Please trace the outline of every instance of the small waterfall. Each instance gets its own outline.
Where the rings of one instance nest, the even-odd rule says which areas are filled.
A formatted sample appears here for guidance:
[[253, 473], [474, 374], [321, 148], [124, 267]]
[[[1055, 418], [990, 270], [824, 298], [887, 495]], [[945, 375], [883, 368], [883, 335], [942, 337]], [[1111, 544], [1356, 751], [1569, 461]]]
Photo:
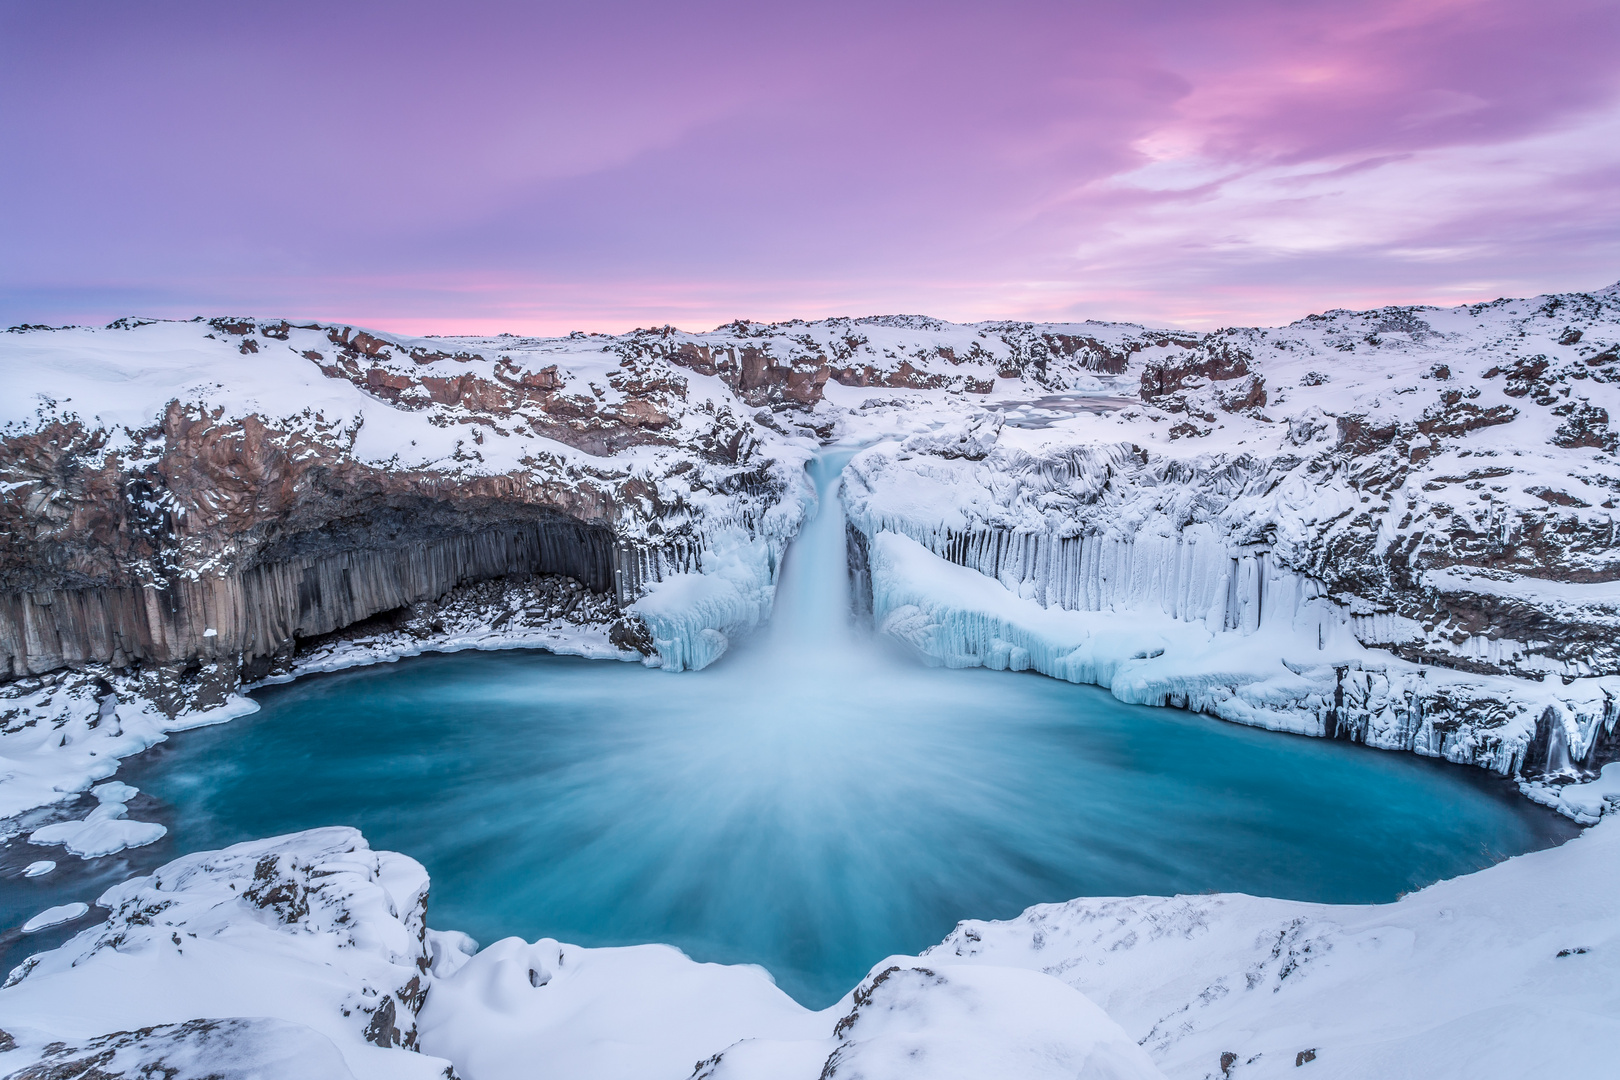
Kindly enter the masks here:
[[1576, 772], [1570, 754], [1566, 730], [1561, 720], [1555, 718], [1550, 727], [1548, 744], [1547, 771], [1549, 775], [1572, 775]]

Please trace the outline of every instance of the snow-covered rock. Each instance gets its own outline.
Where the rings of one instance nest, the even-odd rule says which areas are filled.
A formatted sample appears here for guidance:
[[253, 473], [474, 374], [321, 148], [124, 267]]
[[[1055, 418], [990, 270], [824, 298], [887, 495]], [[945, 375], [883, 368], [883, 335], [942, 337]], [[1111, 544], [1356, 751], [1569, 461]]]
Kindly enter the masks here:
[[759, 967], [696, 963], [668, 945], [586, 949], [545, 939], [530, 944], [511, 937], [488, 946], [446, 978], [437, 978], [419, 1020], [424, 1051], [451, 1059], [469, 1080], [504, 1080], [532, 1075], [533, 1063], [543, 1059], [558, 1076], [588, 1076], [596, 1080], [686, 1080], [696, 1064], [743, 1038], [814, 1039], [830, 1033], [831, 1022], [793, 1002]]
[[875, 626], [910, 645], [925, 659], [945, 666], [1037, 671], [1070, 682], [1100, 684], [1128, 703], [1179, 706], [1239, 723], [1308, 735], [1338, 737], [1513, 773], [1548, 725], [1580, 733], [1587, 748], [1613, 724], [1613, 700], [1620, 691], [1620, 678], [1528, 680], [1421, 666], [1361, 645], [1331, 605], [1296, 575], [1282, 575], [1257, 597], [1251, 626], [1226, 587], [1202, 592], [1195, 574], [1149, 578], [1136, 597], [1090, 610], [1043, 604], [982, 573], [946, 560], [908, 536], [882, 530], [869, 542], [870, 595]]
[[[1615, 676], [1620, 675], [1620, 550], [1612, 520], [1620, 478], [1608, 416], [1620, 406], [1620, 286], [1594, 292], [1458, 307], [1327, 313], [1282, 328], [1225, 330], [1156, 354], [1132, 353], [1118, 369], [1110, 407], [1076, 407], [1036, 424], [1008, 425], [982, 457], [956, 454], [917, 435], [878, 443], [851, 462], [844, 491], [858, 547], [897, 533], [1043, 607], [1138, 620], [1181, 642], [1134, 701], [1188, 702], [1228, 718], [1349, 737], [1538, 776], [1559, 771], [1563, 757], [1589, 773], [1620, 755]], [[1172, 686], [1175, 665], [1212, 652], [1231, 658], [1253, 654], [1233, 677], [1187, 667], [1185, 688]], [[1245, 695], [1261, 662], [1286, 666], [1311, 685]], [[1216, 638], [1197, 648], [1166, 619], [1201, 627]], [[994, 653], [1006, 650], [988, 638], [956, 656]], [[1283, 698], [1297, 699], [1301, 716], [1282, 719]]]
[[1548, 1069], [1572, 1080], [1607, 1078], [1620, 1023], [1620, 926], [1611, 916], [1620, 874], [1620, 819], [1608, 819], [1562, 847], [1522, 856], [1381, 905], [1337, 906], [1229, 895], [1090, 899], [1038, 906], [1007, 922], [966, 922], [922, 957], [890, 957], [831, 1009], [813, 1013], [790, 1000], [760, 968], [696, 963], [668, 946], [586, 949], [553, 941], [503, 940], [478, 953], [465, 935], [423, 929], [427, 878], [409, 858], [370, 851], [352, 829], [323, 829], [186, 857], [106, 893], [109, 921], [24, 964], [0, 991], [0, 1025], [17, 1047], [0, 1053], [4, 1069], [91, 1060], [128, 1070], [161, 1060], [181, 1075], [215, 1053], [224, 1077], [286, 1075], [384, 1077], [442, 1076], [451, 1064], [465, 1080], [516, 1080], [537, 1075], [683, 1080], [1041, 1076], [1131, 1080], [1290, 1076], [1409, 1076], [1512, 1080]]
[[1082, 900], [1034, 907], [1009, 922], [963, 922], [944, 943], [924, 953], [923, 962], [1028, 967], [1060, 978], [1107, 1010], [1171, 1077], [1421, 1077], [1516, 1078], [1549, 1073], [1588, 1080], [1611, 1076], [1620, 1028], [1620, 920], [1614, 919], [1614, 897], [1620, 894], [1620, 819], [1609, 819], [1559, 848], [1523, 855], [1483, 871], [1435, 884], [1389, 905], [1320, 905], [1231, 894]]
[[[321, 1065], [314, 1075], [342, 1076], [341, 1062], [357, 1077], [442, 1077], [448, 1063], [411, 1052], [417, 1041], [415, 1018], [428, 980], [425, 913], [428, 879], [420, 864], [402, 855], [371, 851], [356, 830], [332, 827], [190, 855], [107, 890], [97, 904], [112, 911], [105, 923], [83, 931], [57, 949], [30, 957], [12, 972], [0, 994], [0, 1025], [20, 1047], [0, 1061], [11, 1072], [32, 1061], [58, 1062], [115, 1051], [107, 1060], [197, 1061], [226, 1044], [237, 1046], [241, 1075], [272, 1076], [276, 1049]], [[257, 1018], [272, 1018], [283, 1026], [261, 1029]], [[296, 1038], [281, 1037], [296, 1025]]]
[[187, 1080], [354, 1080], [354, 1076], [334, 1042], [309, 1027], [269, 1018], [202, 1019], [152, 1026], [133, 1031], [109, 1033], [74, 1045], [56, 1041], [40, 1051], [33, 1065], [9, 1075], [22, 1078], [111, 1078]]
[[857, 987], [828, 1039], [812, 1042], [755, 1038], [740, 1042], [698, 1065], [693, 1080], [977, 1080], [984, 1077], [1016, 1077], [1031, 1080], [1163, 1080], [1163, 1075], [1144, 1051], [1093, 1002], [1047, 975], [1026, 970], [917, 962], [915, 958], [894, 958], [881, 964]]

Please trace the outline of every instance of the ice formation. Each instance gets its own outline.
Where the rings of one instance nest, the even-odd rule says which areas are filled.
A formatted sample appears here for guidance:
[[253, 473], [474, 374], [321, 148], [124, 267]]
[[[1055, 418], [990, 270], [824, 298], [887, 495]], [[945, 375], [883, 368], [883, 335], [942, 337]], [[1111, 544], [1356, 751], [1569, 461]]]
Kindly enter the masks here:
[[52, 906], [42, 911], [25, 921], [21, 928], [21, 933], [28, 934], [82, 918], [89, 912], [89, 905], [82, 902], [74, 902], [68, 904]]
[[137, 788], [116, 781], [96, 786], [92, 791], [99, 804], [82, 820], [55, 823], [35, 830], [29, 835], [29, 843], [43, 845], [63, 845], [69, 853], [88, 859], [109, 855], [125, 849], [154, 843], [168, 833], [166, 827], [160, 824], [127, 820], [127, 804], [138, 792]]

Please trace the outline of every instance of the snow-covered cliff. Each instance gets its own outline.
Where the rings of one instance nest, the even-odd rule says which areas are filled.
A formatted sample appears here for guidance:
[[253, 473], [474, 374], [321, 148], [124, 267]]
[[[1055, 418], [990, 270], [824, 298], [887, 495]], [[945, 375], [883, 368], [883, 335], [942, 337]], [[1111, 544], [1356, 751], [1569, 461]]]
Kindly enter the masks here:
[[[998, 429], [995, 415], [947, 417], [935, 432], [877, 445], [852, 461], [845, 488], [858, 563], [870, 564], [869, 594], [879, 623], [943, 663], [1035, 668], [1058, 677], [1109, 684], [1124, 700], [1184, 705], [1245, 723], [1340, 737], [1485, 765], [1502, 772], [1593, 769], [1618, 756], [1614, 632], [1620, 616], [1620, 549], [1615, 543], [1613, 494], [1620, 486], [1607, 410], [1620, 407], [1620, 288], [1597, 293], [1465, 307], [1326, 314], [1277, 330], [1220, 331], [1177, 355], [1130, 359], [1104, 404], [1054, 398]], [[968, 568], [999, 585], [990, 592], [928, 564], [931, 557]]]

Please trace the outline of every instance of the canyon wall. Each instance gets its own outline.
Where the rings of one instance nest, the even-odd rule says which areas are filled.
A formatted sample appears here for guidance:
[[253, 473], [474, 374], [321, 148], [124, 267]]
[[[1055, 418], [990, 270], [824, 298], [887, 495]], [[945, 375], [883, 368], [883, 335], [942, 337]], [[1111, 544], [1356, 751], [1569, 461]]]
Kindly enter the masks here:
[[297, 639], [324, 634], [375, 615], [439, 597], [465, 582], [522, 573], [550, 573], [571, 576], [599, 592], [612, 590], [615, 548], [609, 529], [565, 520], [510, 523], [403, 546], [357, 549], [269, 562], [217, 576], [182, 577], [162, 585], [89, 587], [0, 595], [0, 674], [17, 677], [95, 661], [122, 668], [138, 661], [165, 663], [232, 658], [244, 660], [290, 651]]

